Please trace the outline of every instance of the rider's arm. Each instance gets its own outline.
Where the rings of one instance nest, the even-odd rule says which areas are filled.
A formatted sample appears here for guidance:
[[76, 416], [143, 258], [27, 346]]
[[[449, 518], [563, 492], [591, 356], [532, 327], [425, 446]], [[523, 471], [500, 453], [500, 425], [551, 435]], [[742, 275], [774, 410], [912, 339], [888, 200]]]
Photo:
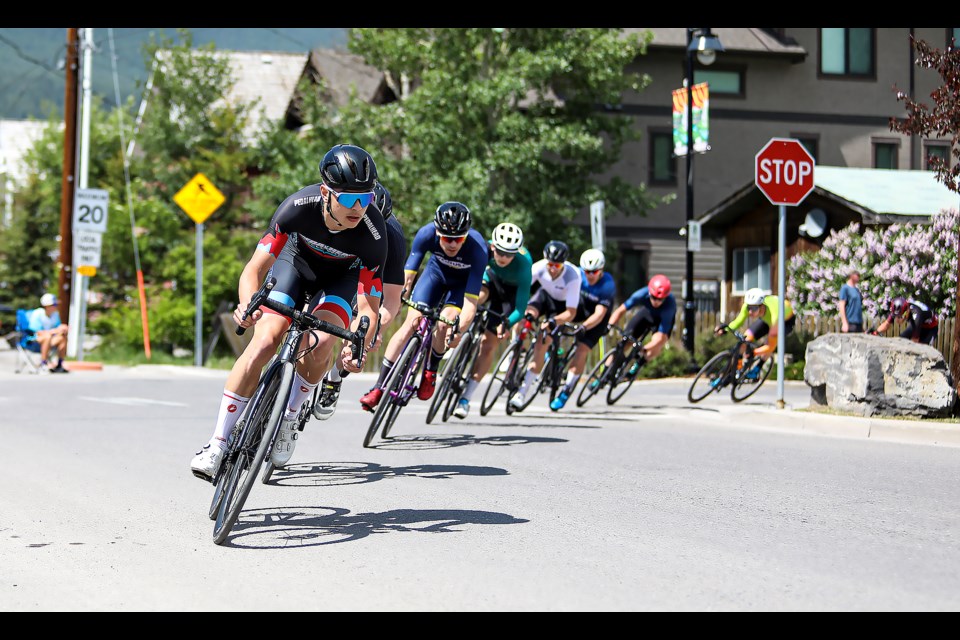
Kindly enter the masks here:
[[518, 279], [513, 310], [507, 319], [507, 326], [511, 327], [522, 318], [527, 304], [530, 298], [530, 292], [532, 284], [532, 261], [528, 253], [525, 249], [521, 249], [514, 260], [517, 261], [523, 260], [523, 263], [518, 271]]
[[568, 307], [562, 312], [556, 315], [554, 318], [555, 321], [558, 325], [566, 322], [570, 322], [576, 317], [577, 307], [575, 306], [573, 307]]
[[610, 308], [601, 304], [597, 304], [593, 313], [581, 323], [584, 329], [589, 330], [595, 328], [603, 319]]
[[747, 317], [748, 313], [748, 306], [744, 303], [735, 319], [729, 323], [727, 326], [729, 330], [735, 330], [742, 326]]
[[623, 317], [627, 310], [625, 304], [621, 304], [615, 309], [611, 315], [609, 322], [610, 325], [616, 325], [622, 317]]
[[238, 292], [241, 311], [245, 311], [253, 295], [259, 288], [263, 282], [269, 270], [277, 260], [273, 254], [260, 248], [261, 244], [244, 267], [239, 279]]
[[461, 334], [467, 330], [475, 317], [477, 309], [477, 296], [472, 296], [468, 294], [464, 296], [463, 305], [459, 315], [460, 319], [458, 325], [458, 329]]

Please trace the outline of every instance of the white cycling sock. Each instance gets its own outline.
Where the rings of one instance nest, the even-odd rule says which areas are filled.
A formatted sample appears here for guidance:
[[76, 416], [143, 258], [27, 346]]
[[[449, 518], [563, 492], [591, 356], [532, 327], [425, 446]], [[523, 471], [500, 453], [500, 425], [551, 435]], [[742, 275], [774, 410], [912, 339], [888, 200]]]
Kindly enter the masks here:
[[479, 385], [479, 382], [471, 378], [468, 382], [462, 396], [465, 399], [469, 402], [471, 399], [474, 392]]
[[576, 374], [572, 371], [568, 371], [567, 376], [566, 383], [564, 389], [568, 394], [572, 394], [573, 391], [580, 378], [580, 374]]
[[335, 363], [331, 370], [327, 373], [325, 377], [331, 382], [337, 382], [341, 380], [341, 377], [338, 365]]
[[302, 378], [299, 372], [295, 372], [294, 384], [290, 396], [285, 418], [288, 419], [294, 418], [299, 412], [301, 406], [306, 399], [314, 390], [318, 383], [311, 383]]
[[527, 370], [520, 388], [519, 393], [524, 396], [532, 383], [535, 379], [537, 374], [531, 370]]
[[251, 398], [240, 396], [224, 389], [223, 395], [218, 415], [216, 426], [213, 437], [219, 440], [228, 441], [231, 432]]

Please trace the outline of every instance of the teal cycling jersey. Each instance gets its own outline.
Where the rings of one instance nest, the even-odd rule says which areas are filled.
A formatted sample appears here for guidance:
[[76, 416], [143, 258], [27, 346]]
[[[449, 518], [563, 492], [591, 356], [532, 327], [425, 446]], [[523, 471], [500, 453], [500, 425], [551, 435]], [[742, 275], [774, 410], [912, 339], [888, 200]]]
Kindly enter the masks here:
[[[491, 250], [488, 267], [502, 283], [516, 288], [514, 307], [507, 319], [508, 326], [512, 326], [522, 317], [529, 299], [532, 280], [532, 266], [533, 262], [529, 252], [525, 247], [521, 247], [511, 262], [505, 267], [498, 266]], [[489, 281], [489, 271], [485, 271], [483, 280], [486, 285]]]

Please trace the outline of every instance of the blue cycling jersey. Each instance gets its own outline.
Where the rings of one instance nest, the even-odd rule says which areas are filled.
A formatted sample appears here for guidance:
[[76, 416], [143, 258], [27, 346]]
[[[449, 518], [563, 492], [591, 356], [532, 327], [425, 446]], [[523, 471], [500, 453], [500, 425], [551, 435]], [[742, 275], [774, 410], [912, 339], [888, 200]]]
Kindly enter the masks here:
[[428, 262], [428, 268], [437, 268], [446, 281], [465, 281], [464, 292], [467, 297], [477, 298], [479, 294], [485, 269], [488, 261], [488, 246], [482, 235], [476, 229], [471, 229], [457, 254], [450, 258], [441, 247], [435, 224], [431, 222], [420, 229], [415, 236], [411, 246], [411, 252], [404, 267], [407, 272], [417, 272], [427, 251], [432, 254]]
[[658, 331], [669, 335], [672, 331], [674, 325], [677, 307], [675, 299], [672, 293], [668, 294], [666, 298], [659, 308], [655, 308], [651, 302], [648, 287], [643, 287], [632, 294], [624, 303], [625, 308], [628, 310], [639, 304], [649, 309], [652, 316], [659, 324]]

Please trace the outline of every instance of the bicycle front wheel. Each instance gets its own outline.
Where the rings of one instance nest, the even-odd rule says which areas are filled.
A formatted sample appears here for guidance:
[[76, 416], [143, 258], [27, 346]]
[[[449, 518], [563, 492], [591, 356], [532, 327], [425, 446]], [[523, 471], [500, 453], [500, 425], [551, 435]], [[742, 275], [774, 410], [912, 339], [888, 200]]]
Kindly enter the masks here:
[[543, 363], [540, 373], [536, 376], [528, 389], [523, 403], [518, 407], [514, 407], [509, 404], [510, 400], [518, 393], [528, 370], [529, 363], [533, 360], [534, 352], [533, 344], [529, 346], [526, 353], [521, 366], [516, 372], [517, 378], [517, 387], [512, 391], [508, 401], [508, 408], [516, 412], [522, 411], [528, 407], [536, 396], [540, 391], [548, 370], [548, 362]]
[[445, 404], [454, 379], [458, 376], [458, 370], [461, 360], [468, 351], [471, 343], [471, 337], [468, 332], [461, 340], [447, 361], [442, 371], [438, 373], [439, 382], [432, 398], [426, 417], [426, 423], [431, 424], [441, 407]]
[[608, 382], [609, 374], [617, 367], [617, 358], [618, 348], [613, 347], [605, 353], [593, 368], [584, 382], [584, 385], [577, 398], [576, 403], [578, 407], [584, 406], [586, 402], [599, 392]]
[[393, 390], [399, 396], [408, 376], [408, 369], [411, 361], [417, 349], [419, 349], [422, 338], [419, 334], [414, 334], [406, 344], [402, 353], [395, 363], [383, 387], [383, 393], [367, 431], [363, 444], [364, 448], [369, 448], [378, 430], [386, 422], [383, 435], [384, 439], [399, 409], [399, 405], [395, 406], [397, 401], [390, 395]]
[[467, 384], [471, 378], [476, 358], [479, 349], [480, 339], [481, 338], [477, 337], [471, 341], [470, 348], [462, 355], [449, 385], [442, 415], [443, 422], [447, 422], [450, 419]]
[[258, 385], [257, 394], [263, 391], [256, 406], [250, 406], [249, 418], [243, 432], [245, 436], [236, 448], [236, 455], [232, 462], [214, 526], [213, 539], [216, 544], [223, 544], [236, 522], [262, 463], [268, 456], [288, 401], [294, 374], [294, 363], [286, 362], [278, 369], [267, 369], [269, 378]]
[[512, 367], [516, 367], [519, 363], [513, 361], [519, 347], [516, 343], [510, 343], [506, 349], [494, 369], [482, 400], [480, 410], [481, 416], [486, 416], [503, 393], [512, 374]]
[[726, 383], [724, 379], [727, 373], [731, 356], [730, 352], [722, 352], [712, 357], [700, 370], [694, 379], [688, 392], [688, 400], [692, 403], [698, 402], [715, 391], [721, 389]]
[[769, 377], [774, 365], [772, 357], [763, 362], [757, 379], [750, 379], [746, 377], [746, 373], [755, 365], [758, 358], [755, 356], [744, 365], [743, 369], [734, 380], [731, 389], [731, 397], [734, 402], [741, 402], [756, 393], [765, 380]]

